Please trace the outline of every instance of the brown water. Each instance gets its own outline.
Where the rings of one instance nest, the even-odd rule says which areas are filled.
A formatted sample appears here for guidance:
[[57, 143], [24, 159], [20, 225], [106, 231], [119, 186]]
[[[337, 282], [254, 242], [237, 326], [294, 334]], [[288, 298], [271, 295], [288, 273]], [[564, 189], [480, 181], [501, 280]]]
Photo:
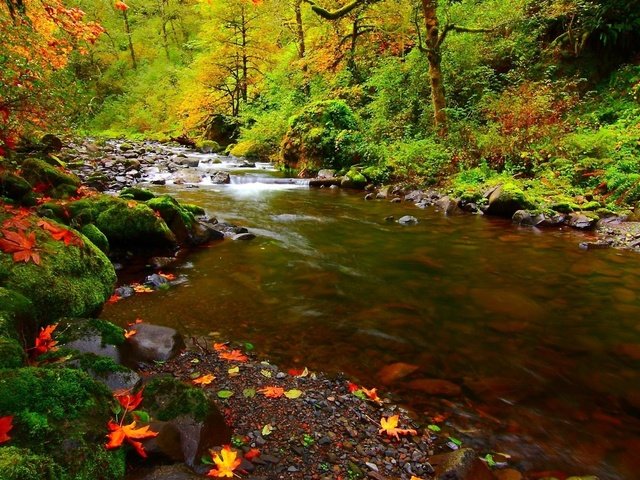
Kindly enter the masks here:
[[[330, 372], [346, 371], [368, 387], [378, 386], [424, 418], [451, 414], [442, 427], [456, 428], [465, 444], [475, 447], [483, 454], [496, 451], [512, 454], [512, 464], [525, 471], [553, 470], [575, 475], [596, 474], [602, 479], [640, 478], [640, 264], [640, 256], [617, 250], [582, 251], [576, 246], [585, 236], [573, 231], [519, 229], [505, 221], [471, 216], [446, 218], [434, 211], [380, 201], [364, 202], [361, 194], [279, 185], [244, 184], [194, 189], [167, 188], [180, 200], [199, 204], [221, 220], [248, 226], [259, 237], [251, 242], [226, 241], [194, 252], [176, 272], [188, 278], [186, 284], [152, 295], [142, 295], [106, 307], [103, 317], [125, 324], [137, 317], [195, 334], [219, 333], [221, 337], [251, 342], [259, 352], [285, 368], [302, 367]], [[462, 395], [445, 398], [425, 393], [422, 379], [444, 379], [462, 388]], [[379, 370], [398, 361], [418, 367], [416, 371], [383, 387]], [[421, 223], [406, 227], [385, 221], [385, 216], [415, 215]]]

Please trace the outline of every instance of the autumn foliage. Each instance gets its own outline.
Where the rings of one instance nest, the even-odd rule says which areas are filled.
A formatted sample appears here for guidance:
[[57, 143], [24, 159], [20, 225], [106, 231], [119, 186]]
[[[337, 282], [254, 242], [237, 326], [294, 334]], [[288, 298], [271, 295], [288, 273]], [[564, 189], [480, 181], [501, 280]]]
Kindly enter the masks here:
[[226, 477], [234, 477], [234, 471], [241, 463], [241, 459], [237, 457], [237, 452], [231, 450], [230, 446], [226, 444], [219, 453], [211, 452], [212, 459], [216, 466], [216, 468], [212, 469], [208, 472], [208, 476], [217, 478]]
[[11, 437], [9, 437], [8, 432], [12, 430], [13, 426], [13, 416], [5, 416], [0, 418], [0, 444], [5, 443], [10, 440]]

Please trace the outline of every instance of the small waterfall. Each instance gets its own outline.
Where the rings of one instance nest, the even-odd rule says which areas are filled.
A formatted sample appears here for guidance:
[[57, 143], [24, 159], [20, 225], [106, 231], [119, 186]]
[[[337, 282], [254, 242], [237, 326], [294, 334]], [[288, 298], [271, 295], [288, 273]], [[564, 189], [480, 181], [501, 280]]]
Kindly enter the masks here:
[[230, 183], [233, 185], [256, 184], [277, 185], [284, 185], [305, 186], [309, 186], [309, 179], [287, 178], [280, 178], [268, 176], [252, 175], [230, 175]]

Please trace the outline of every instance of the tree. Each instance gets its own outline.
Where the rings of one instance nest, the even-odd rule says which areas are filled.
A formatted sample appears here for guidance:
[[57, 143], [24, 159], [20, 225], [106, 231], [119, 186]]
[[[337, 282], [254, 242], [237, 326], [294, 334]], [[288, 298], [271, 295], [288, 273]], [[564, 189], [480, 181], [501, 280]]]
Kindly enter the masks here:
[[[483, 28], [467, 28], [449, 22], [441, 29], [437, 11], [438, 7], [438, 0], [421, 0], [421, 6], [426, 32], [423, 40], [418, 29], [419, 39], [419, 47], [426, 55], [429, 64], [431, 95], [434, 114], [434, 127], [439, 136], [446, 136], [448, 131], [448, 120], [446, 110], [446, 101], [441, 64], [442, 58], [442, 45], [447, 36], [451, 32], [485, 33], [493, 31], [493, 29]], [[382, 1], [383, 0], [355, 0], [334, 11], [330, 11], [321, 7], [312, 0], [305, 0], [316, 14], [328, 20], [337, 20], [349, 14], [358, 8]]]
[[64, 69], [72, 52], [87, 53], [86, 46], [94, 43], [104, 30], [96, 22], [85, 22], [83, 10], [66, 6], [62, 0], [7, 0], [0, 5], [0, 88], [0, 155], [13, 148], [19, 137], [34, 130], [41, 130], [47, 127], [58, 103], [54, 99], [64, 86], [60, 77], [55, 76]]

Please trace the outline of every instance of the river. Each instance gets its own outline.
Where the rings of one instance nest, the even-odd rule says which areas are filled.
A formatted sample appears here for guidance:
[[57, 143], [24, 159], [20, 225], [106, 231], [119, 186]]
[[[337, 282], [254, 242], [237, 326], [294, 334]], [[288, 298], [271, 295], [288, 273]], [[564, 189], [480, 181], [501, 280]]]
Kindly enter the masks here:
[[[510, 464], [526, 471], [556, 471], [575, 475], [596, 474], [601, 479], [637, 478], [640, 465], [640, 256], [619, 250], [582, 251], [577, 245], [586, 235], [572, 230], [542, 230], [515, 227], [506, 221], [475, 216], [445, 217], [437, 211], [383, 201], [363, 201], [363, 194], [336, 189], [310, 189], [302, 182], [274, 180], [273, 174], [255, 170], [233, 178], [231, 185], [208, 185], [206, 181], [196, 189], [175, 185], [154, 188], [185, 202], [197, 203], [220, 220], [245, 226], [258, 237], [251, 241], [226, 241], [196, 250], [174, 271], [186, 280], [180, 286], [151, 295], [141, 295], [106, 307], [102, 317], [123, 325], [137, 318], [174, 327], [185, 333], [251, 342], [258, 353], [287, 368], [306, 367], [330, 373], [345, 372], [367, 387], [377, 386], [429, 424], [432, 417], [447, 416], [441, 426], [483, 454], [500, 451], [511, 455]], [[406, 227], [392, 220], [408, 214], [417, 217], [420, 223]], [[428, 394], [433, 388], [448, 390], [448, 396]]]

